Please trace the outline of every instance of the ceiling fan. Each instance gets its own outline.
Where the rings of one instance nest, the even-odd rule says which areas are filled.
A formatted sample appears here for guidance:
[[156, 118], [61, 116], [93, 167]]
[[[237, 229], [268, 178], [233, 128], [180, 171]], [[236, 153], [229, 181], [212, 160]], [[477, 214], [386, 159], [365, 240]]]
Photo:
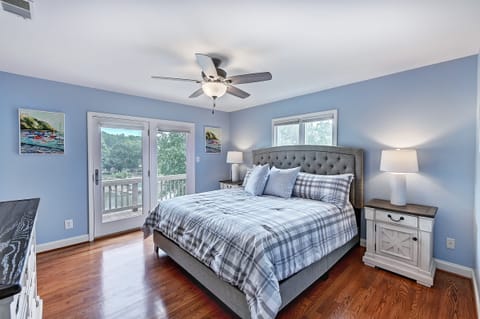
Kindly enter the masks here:
[[227, 77], [226, 71], [220, 68], [221, 60], [217, 58], [209, 56], [205, 54], [195, 53], [196, 60], [202, 70], [201, 73], [202, 80], [189, 79], [172, 77], [158, 76], [151, 76], [155, 79], [159, 79], [194, 82], [202, 85], [201, 87], [192, 93], [188, 98], [195, 98], [203, 94], [204, 94], [213, 99], [213, 105], [212, 114], [214, 114], [216, 99], [227, 93], [243, 99], [249, 97], [250, 94], [232, 85], [272, 80], [272, 76], [270, 72], [251, 73]]

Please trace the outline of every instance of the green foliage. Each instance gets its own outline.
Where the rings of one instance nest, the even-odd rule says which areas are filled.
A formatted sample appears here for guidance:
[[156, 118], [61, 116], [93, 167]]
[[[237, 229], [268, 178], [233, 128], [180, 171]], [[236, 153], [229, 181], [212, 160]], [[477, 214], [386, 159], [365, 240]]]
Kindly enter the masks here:
[[186, 174], [186, 133], [174, 132], [159, 132], [157, 135], [157, 153], [158, 175], [167, 175]]
[[112, 134], [102, 131], [101, 145], [102, 157], [102, 171], [105, 178], [128, 178], [142, 175], [142, 149], [141, 136], [135, 136], [120, 134]]
[[[122, 134], [112, 134], [102, 131], [101, 136], [102, 166], [103, 179], [123, 179], [142, 176], [142, 137]], [[157, 147], [157, 161], [158, 175], [174, 175], [186, 173], [186, 133], [168, 132], [158, 132], [156, 137]], [[162, 181], [158, 190], [158, 198], [163, 200], [185, 194], [185, 179], [173, 180]]]
[[[142, 137], [120, 134], [112, 134], [102, 131], [101, 145], [102, 157], [102, 171], [105, 179], [109, 179], [137, 177], [142, 175]], [[157, 159], [158, 175], [173, 175], [186, 173], [186, 134], [174, 132], [159, 132], [157, 135]]]
[[287, 125], [280, 125], [276, 127], [277, 131], [277, 144], [278, 146], [285, 145], [294, 145], [299, 144], [299, 124], [291, 124]]
[[333, 120], [321, 120], [323, 121], [307, 122], [305, 124], [305, 144], [312, 145], [332, 145], [332, 130]]
[[[304, 127], [305, 135], [305, 144], [310, 145], [332, 145], [333, 142], [332, 137], [333, 121], [329, 119], [330, 120], [323, 120], [308, 122], [303, 123]], [[300, 124], [288, 124], [284, 125], [280, 125], [276, 126], [277, 134], [277, 145], [295, 145], [299, 144]]]
[[28, 115], [22, 114], [20, 120], [20, 125], [21, 129], [34, 130], [39, 130], [58, 131], [52, 127], [49, 123]]
[[218, 138], [214, 132], [210, 131], [206, 131], [205, 136], [206, 134], [206, 139], [209, 140], [218, 140]]

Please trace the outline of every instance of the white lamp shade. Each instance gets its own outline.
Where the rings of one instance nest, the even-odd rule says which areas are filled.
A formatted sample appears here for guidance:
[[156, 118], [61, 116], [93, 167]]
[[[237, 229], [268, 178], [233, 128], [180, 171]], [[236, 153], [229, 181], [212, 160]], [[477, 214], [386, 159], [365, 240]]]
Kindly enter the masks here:
[[416, 150], [412, 149], [397, 149], [393, 150], [382, 150], [381, 157], [380, 170], [383, 171], [395, 173], [413, 173], [418, 172], [418, 163], [417, 154]]
[[203, 92], [208, 96], [211, 97], [219, 97], [223, 96], [226, 92], [227, 88], [226, 85], [220, 82], [215, 82], [211, 81], [213, 82], [203, 82], [202, 85]]
[[234, 164], [239, 164], [243, 162], [243, 153], [238, 151], [231, 151], [227, 152], [227, 163]]

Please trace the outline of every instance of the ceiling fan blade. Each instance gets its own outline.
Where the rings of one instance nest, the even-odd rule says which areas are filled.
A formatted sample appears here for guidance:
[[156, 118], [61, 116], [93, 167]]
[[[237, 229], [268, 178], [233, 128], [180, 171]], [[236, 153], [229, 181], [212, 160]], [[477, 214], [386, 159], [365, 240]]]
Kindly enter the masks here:
[[240, 75], [232, 76], [227, 79], [228, 82], [232, 84], [238, 84], [256, 82], [267, 81], [272, 79], [272, 76], [270, 72], [262, 72], [260, 73], [253, 73]]
[[235, 96], [243, 99], [249, 97], [250, 95], [250, 94], [236, 87], [232, 86], [228, 86], [227, 89], [227, 93], [228, 93]]
[[190, 98], [195, 98], [203, 94], [204, 93], [202, 88], [199, 88], [199, 89], [193, 92], [189, 97]]
[[185, 81], [190, 82], [201, 83], [201, 81], [192, 79], [178, 78], [174, 77], [156, 76], [150, 76], [154, 79], [174, 80], [179, 81]]
[[197, 62], [200, 66], [204, 74], [210, 79], [216, 79], [218, 76], [217, 70], [215, 65], [213, 59], [207, 55], [196, 53], [196, 58]]

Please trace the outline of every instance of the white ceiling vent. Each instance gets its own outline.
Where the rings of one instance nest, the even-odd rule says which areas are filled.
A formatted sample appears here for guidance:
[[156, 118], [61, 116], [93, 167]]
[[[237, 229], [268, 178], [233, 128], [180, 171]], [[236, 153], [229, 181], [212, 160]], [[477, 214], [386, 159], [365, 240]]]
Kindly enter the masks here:
[[23, 0], [1, 0], [2, 6], [5, 11], [18, 15], [26, 19], [31, 19], [31, 2], [33, 1]]

